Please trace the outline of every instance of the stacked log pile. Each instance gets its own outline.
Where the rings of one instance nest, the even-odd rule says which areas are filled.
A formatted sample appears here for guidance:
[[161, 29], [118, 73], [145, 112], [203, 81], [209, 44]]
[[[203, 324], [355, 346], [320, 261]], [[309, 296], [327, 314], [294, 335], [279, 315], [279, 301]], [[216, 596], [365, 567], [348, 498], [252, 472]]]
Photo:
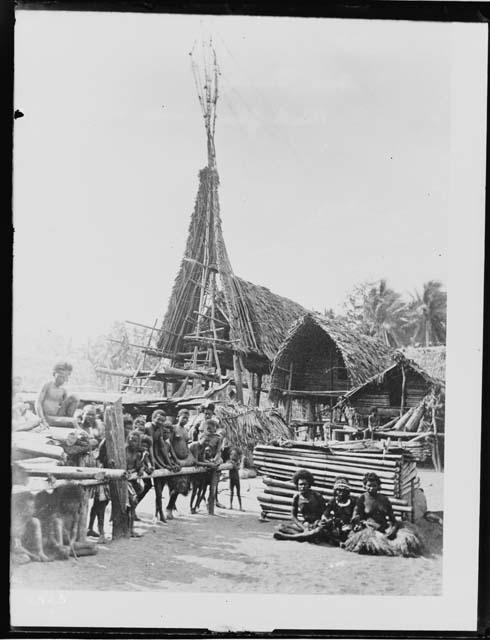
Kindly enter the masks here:
[[312, 488], [322, 494], [327, 501], [333, 496], [333, 485], [336, 477], [341, 476], [345, 477], [351, 486], [351, 493], [355, 498], [364, 491], [362, 480], [365, 473], [373, 471], [381, 478], [381, 492], [390, 498], [395, 514], [402, 519], [410, 518], [412, 513], [412, 495], [414, 490], [420, 486], [416, 464], [411, 455], [404, 453], [386, 452], [376, 448], [353, 451], [339, 449], [335, 451], [326, 447], [295, 443], [293, 446], [258, 445], [254, 451], [254, 464], [259, 473], [263, 474], [264, 492], [258, 496], [263, 516], [278, 519], [289, 519], [291, 511], [293, 496], [296, 490], [291, 478], [298, 469], [305, 469], [313, 473], [314, 483]]

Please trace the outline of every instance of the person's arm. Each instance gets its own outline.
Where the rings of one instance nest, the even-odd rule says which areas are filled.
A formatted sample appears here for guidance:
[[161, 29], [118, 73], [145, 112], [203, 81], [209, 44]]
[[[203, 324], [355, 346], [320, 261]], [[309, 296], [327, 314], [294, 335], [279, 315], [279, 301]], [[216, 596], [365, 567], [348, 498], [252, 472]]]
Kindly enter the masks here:
[[181, 467], [181, 466], [170, 441], [168, 441], [168, 448], [169, 458], [171, 462], [171, 463], [176, 469], [180, 471]]
[[293, 499], [292, 510], [291, 518], [294, 523], [302, 529], [304, 529], [304, 525], [299, 521], [298, 516], [298, 506], [299, 494], [296, 494]]
[[361, 495], [358, 500], [354, 508], [352, 517], [351, 522], [354, 526], [360, 524], [366, 517], [364, 505], [364, 497], [365, 496]]
[[51, 382], [46, 382], [42, 387], [40, 391], [36, 400], [36, 404], [35, 406], [36, 412], [40, 419], [42, 424], [48, 425], [46, 417], [44, 411], [43, 405], [46, 398], [47, 392], [50, 386]]
[[387, 497], [383, 495], [383, 499], [385, 507], [387, 520], [388, 520], [391, 525], [394, 525], [396, 522], [391, 502], [388, 497]]

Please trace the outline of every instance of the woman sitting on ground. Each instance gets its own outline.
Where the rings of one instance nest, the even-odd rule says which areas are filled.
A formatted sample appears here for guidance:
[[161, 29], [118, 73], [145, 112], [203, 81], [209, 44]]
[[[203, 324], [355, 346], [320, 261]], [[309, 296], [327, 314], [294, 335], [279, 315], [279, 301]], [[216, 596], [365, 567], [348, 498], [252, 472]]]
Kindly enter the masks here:
[[355, 499], [350, 496], [350, 486], [346, 478], [341, 477], [337, 477], [334, 483], [333, 492], [333, 498], [328, 502], [319, 524], [319, 528], [321, 533], [320, 539], [333, 545], [338, 546], [346, 540], [352, 529], [351, 521], [356, 503]]
[[380, 555], [403, 555], [409, 557], [420, 555], [423, 545], [414, 527], [404, 523], [396, 522], [391, 503], [388, 497], [380, 493], [381, 481], [376, 473], [370, 472], [365, 474], [363, 481], [365, 492], [359, 498], [355, 507], [352, 521], [353, 531], [342, 545], [346, 550], [361, 554]]
[[292, 481], [295, 484], [298, 491], [294, 496], [293, 501], [291, 522], [279, 525], [273, 537], [280, 540], [287, 539], [293, 539], [299, 541], [303, 541], [307, 539], [302, 536], [297, 537], [298, 534], [306, 534], [318, 527], [320, 519], [326, 508], [326, 504], [324, 499], [321, 494], [311, 489], [314, 482], [314, 477], [309, 471], [301, 469], [294, 474]]

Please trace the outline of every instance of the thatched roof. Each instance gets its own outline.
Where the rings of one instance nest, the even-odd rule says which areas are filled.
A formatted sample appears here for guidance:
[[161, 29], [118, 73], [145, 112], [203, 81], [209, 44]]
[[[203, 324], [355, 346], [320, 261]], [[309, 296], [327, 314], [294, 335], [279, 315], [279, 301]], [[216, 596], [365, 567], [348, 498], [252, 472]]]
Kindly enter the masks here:
[[407, 358], [401, 350], [392, 354], [392, 363], [382, 371], [377, 373], [345, 394], [343, 400], [351, 398], [364, 390], [370, 385], [374, 384], [379, 386], [383, 383], [386, 377], [393, 373], [403, 365], [405, 369], [409, 369], [415, 376], [423, 380], [427, 387], [441, 388], [444, 387], [444, 382], [441, 380], [432, 376], [415, 362]]
[[259, 350], [271, 363], [286, 336], [289, 329], [294, 322], [308, 311], [299, 304], [287, 298], [277, 295], [264, 286], [256, 285], [235, 276], [235, 280], [238, 282], [249, 309], [255, 336]]
[[323, 334], [333, 342], [337, 351], [342, 357], [348, 376], [348, 387], [358, 385], [377, 373], [381, 371], [391, 364], [391, 349], [375, 338], [360, 333], [344, 320], [338, 318], [332, 319], [316, 313], [308, 313], [298, 319], [290, 329], [279, 350], [274, 360], [271, 382], [271, 390], [283, 388], [284, 382], [284, 372], [295, 351], [299, 352], [300, 356], [302, 338], [310, 333]]
[[422, 369], [432, 377], [440, 381], [445, 381], [446, 371], [446, 348], [445, 344], [440, 346], [424, 347], [407, 347], [401, 350], [405, 356], [405, 357], [413, 361]]

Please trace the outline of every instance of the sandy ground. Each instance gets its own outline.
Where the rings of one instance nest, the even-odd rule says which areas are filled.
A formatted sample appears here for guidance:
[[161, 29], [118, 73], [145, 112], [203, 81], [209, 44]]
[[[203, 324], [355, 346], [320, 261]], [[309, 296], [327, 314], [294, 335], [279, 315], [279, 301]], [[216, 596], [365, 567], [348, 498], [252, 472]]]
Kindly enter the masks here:
[[[179, 497], [177, 517], [166, 524], [156, 525], [150, 522], [153, 509], [153, 491], [138, 508], [139, 515], [149, 521], [138, 523], [138, 529], [144, 536], [100, 545], [97, 556], [47, 563], [32, 563], [13, 569], [11, 588], [144, 591], [148, 590], [225, 592], [418, 595], [440, 595], [442, 586], [442, 531], [440, 526], [423, 521], [423, 533], [428, 544], [428, 555], [420, 558], [378, 557], [361, 556], [328, 546], [273, 540], [272, 534], [277, 522], [260, 522], [256, 495], [262, 491], [262, 481], [258, 479], [242, 480], [243, 512], [218, 509], [216, 517], [208, 516], [202, 507], [200, 514], [192, 515], [188, 513], [188, 498]], [[430, 511], [442, 511], [442, 474], [421, 469], [420, 474]], [[228, 505], [227, 483], [223, 483], [219, 500]]]

